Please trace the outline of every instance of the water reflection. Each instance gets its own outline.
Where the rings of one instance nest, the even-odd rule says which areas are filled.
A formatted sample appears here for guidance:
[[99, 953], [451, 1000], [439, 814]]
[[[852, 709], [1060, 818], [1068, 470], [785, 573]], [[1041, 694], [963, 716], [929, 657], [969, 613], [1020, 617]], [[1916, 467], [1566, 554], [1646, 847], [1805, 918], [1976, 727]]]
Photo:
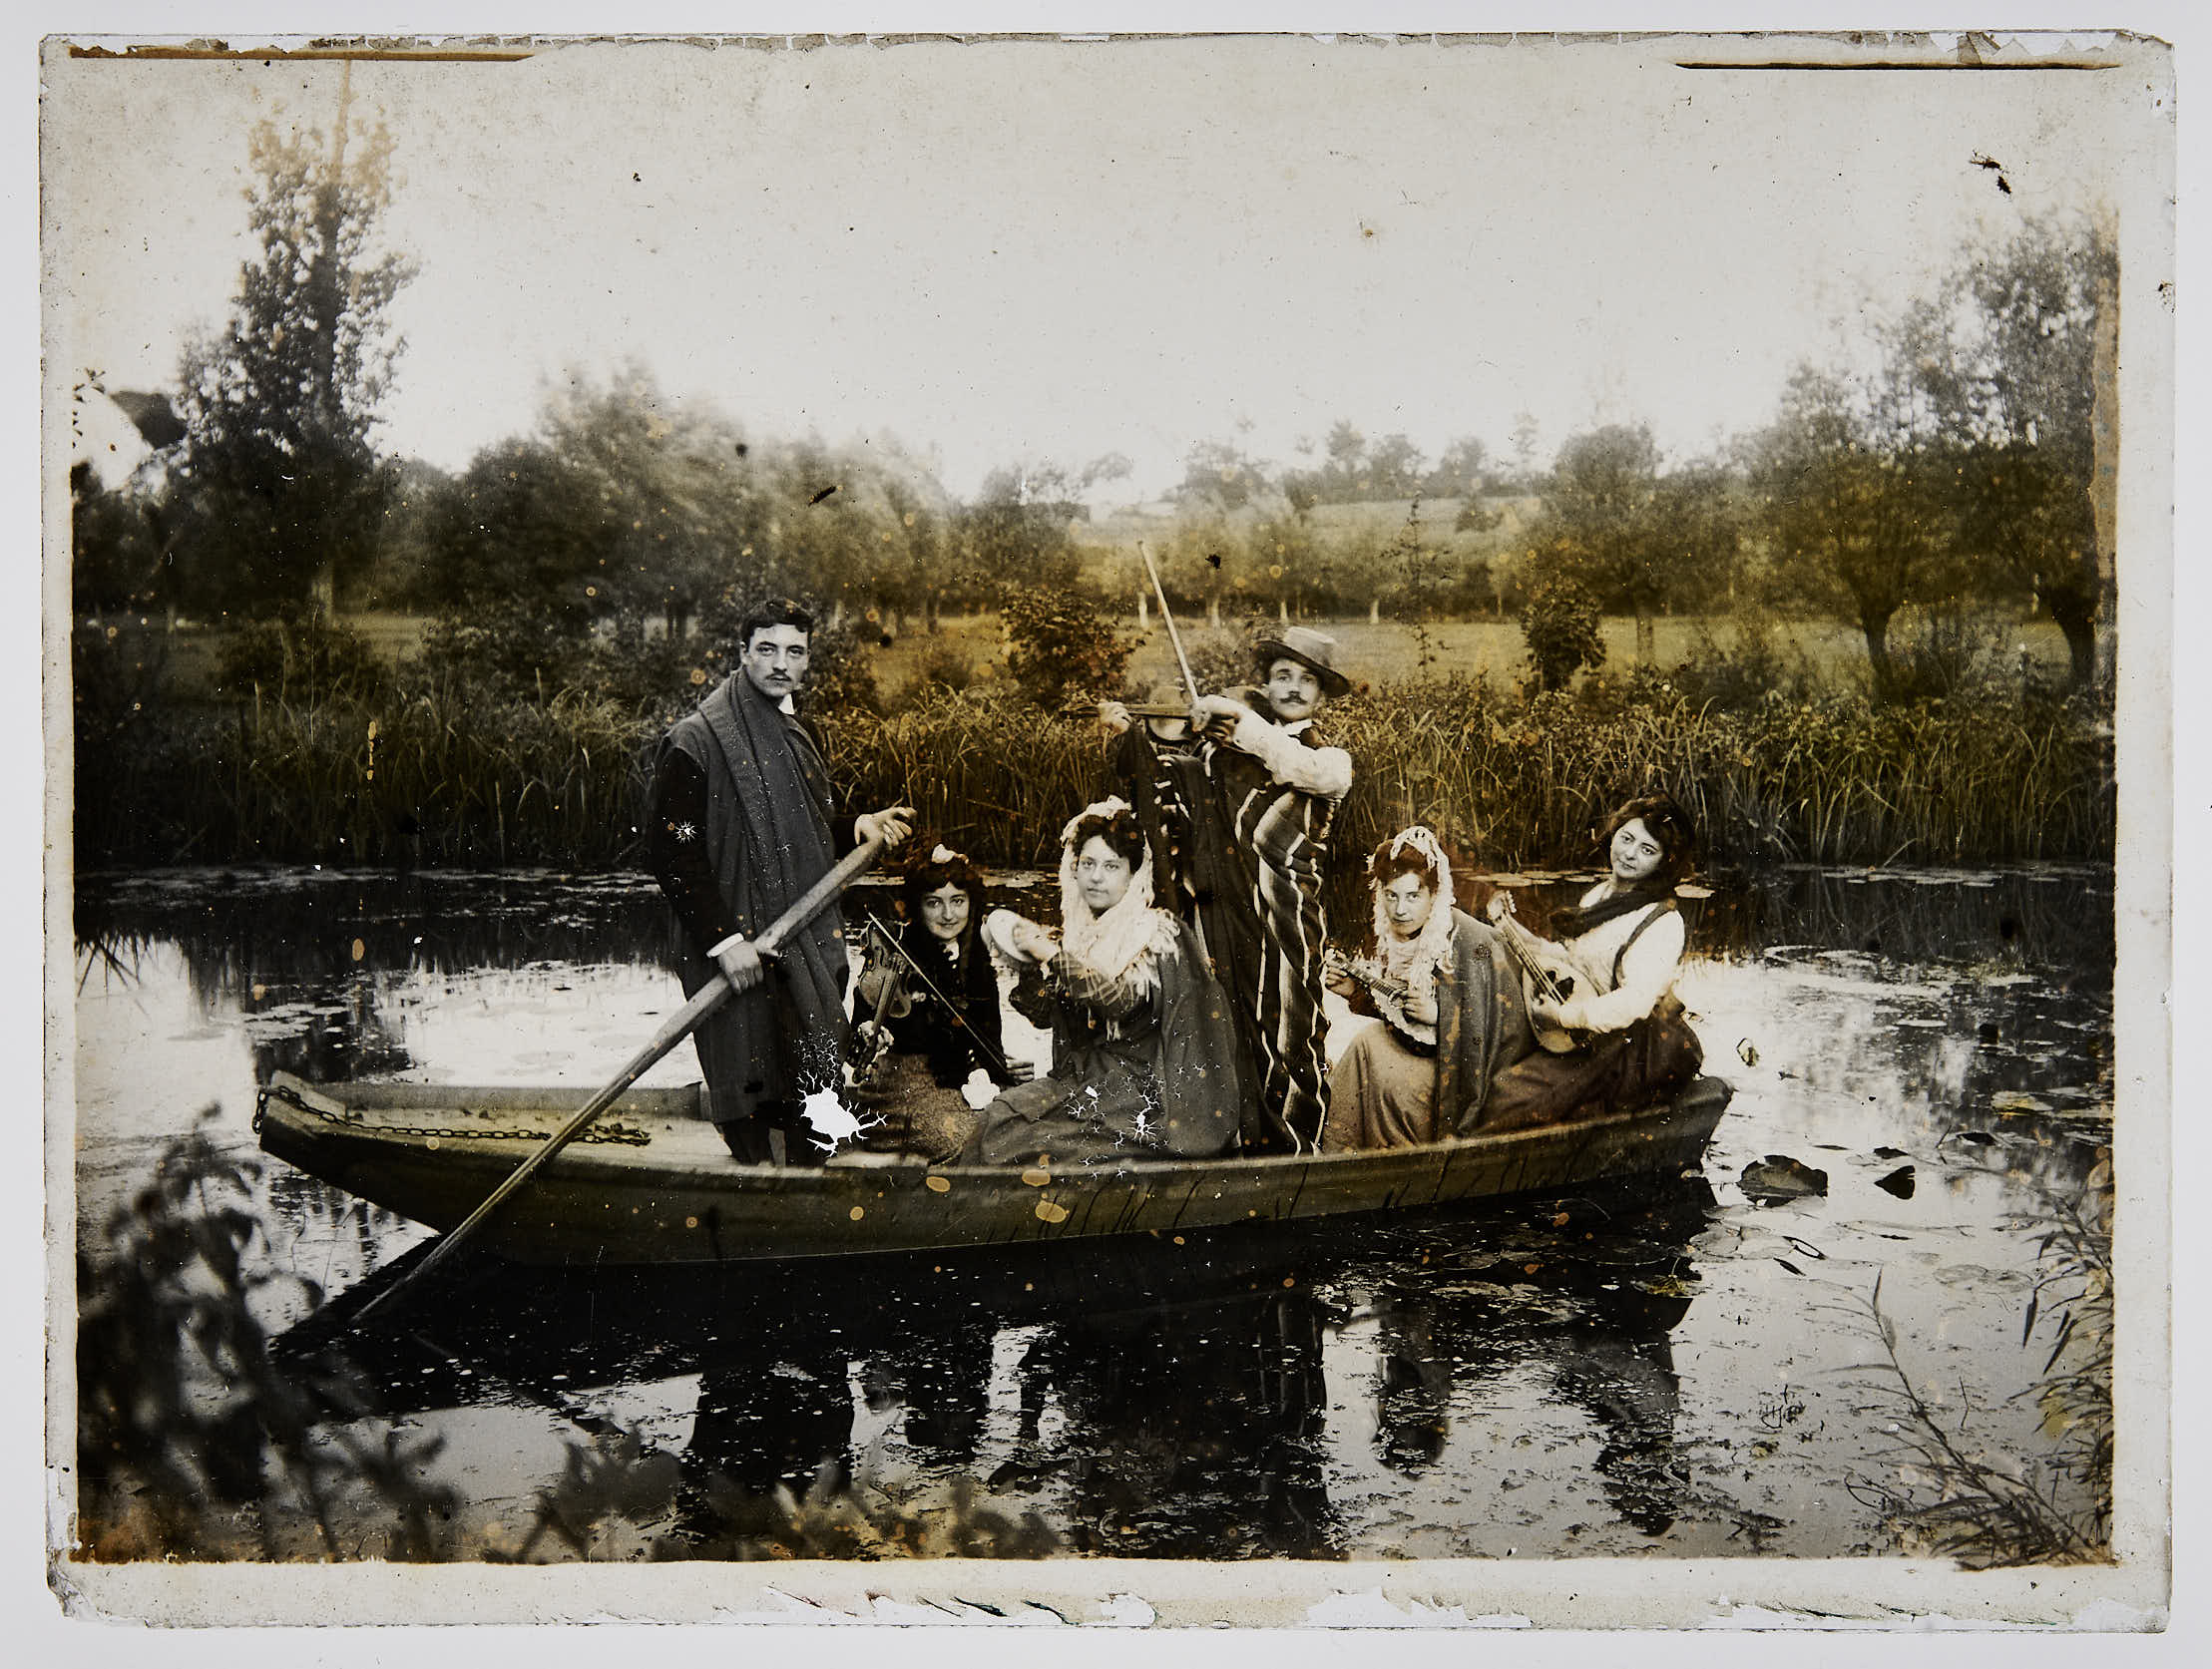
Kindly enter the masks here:
[[[1880, 1528], [1845, 1486], [1878, 1447], [1847, 1374], [1873, 1280], [1931, 1382], [1973, 1380], [2014, 1444], [2034, 1442], [2033, 1402], [2009, 1403], [2050, 1347], [2019, 1343], [2040, 1199], [2073, 1197], [2110, 1138], [2110, 878], [2093, 870], [1888, 880], [1794, 870], [1690, 905], [1697, 960], [1683, 982], [1712, 1062], [1739, 1090], [1702, 1174], [1655, 1198], [1575, 1198], [1434, 1218], [898, 1268], [533, 1276], [478, 1262], [412, 1314], [407, 1332], [350, 1346], [389, 1407], [440, 1428], [637, 1435], [684, 1474], [670, 1545], [723, 1545], [767, 1492], [849, 1484], [896, 1498], [962, 1478], [1011, 1511], [1036, 1510], [1071, 1552], [1181, 1557], [1829, 1552], [1878, 1548]], [[145, 877], [89, 886], [81, 902], [80, 1184], [87, 1201], [124, 1184], [192, 1108], [220, 1098], [241, 1146], [251, 1084], [280, 1068], [323, 1079], [402, 1073], [458, 1082], [578, 1080], [607, 1075], [672, 1001], [667, 916], [648, 884], [618, 877], [289, 875]], [[280, 1256], [351, 1306], [391, 1278], [422, 1231], [282, 1166], [268, 1167], [263, 1208]], [[1762, 1206], [1735, 1186], [1745, 1165], [1779, 1152], [1828, 1172], [1828, 1195]], [[522, 1448], [485, 1465], [505, 1497], [527, 1500], [561, 1461]], [[1881, 1185], [1909, 1163], [1918, 1179], [1910, 1198]]]

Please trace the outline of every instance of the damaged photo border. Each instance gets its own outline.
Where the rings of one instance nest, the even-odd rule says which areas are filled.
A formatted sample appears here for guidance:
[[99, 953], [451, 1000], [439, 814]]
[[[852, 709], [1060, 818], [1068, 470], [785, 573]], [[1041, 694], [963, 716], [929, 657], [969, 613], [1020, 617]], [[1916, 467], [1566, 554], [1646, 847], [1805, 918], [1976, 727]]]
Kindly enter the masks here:
[[[71, 50], [131, 44], [88, 37], [44, 43], [41, 162], [45, 736], [49, 769], [46, 841], [47, 1534], [51, 1582], [73, 1614], [180, 1625], [631, 1621], [994, 1623], [1004, 1616], [1092, 1625], [1300, 1627], [1403, 1625], [1679, 1628], [1800, 1625], [2160, 1627], [2169, 1607], [2171, 1228], [2170, 1044], [2173, 608], [2175, 146], [2172, 52], [2154, 39], [2086, 32], [2032, 37], [1682, 35], [1631, 38], [1438, 37], [1389, 44], [1408, 86], [1462, 81], [1468, 110], [1519, 62], [1569, 54], [1593, 121], [1604, 120], [1606, 85], [1719, 66], [1842, 83], [1853, 68], [1925, 69], [1923, 96], [1942, 100], [1954, 81], [1999, 76], [2024, 99], [2068, 81], [2052, 140], [2100, 163], [2121, 265], [2116, 663], [2118, 806], [2114, 1023], [2117, 1325], [2111, 1564], [1967, 1571], [1941, 1559], [1863, 1558], [1188, 1562], [1075, 1557], [1025, 1561], [499, 1566], [91, 1564], [69, 1556], [74, 1414], [73, 1010], [68, 631], [70, 297], [80, 230], [98, 215], [98, 200], [51, 191], [58, 164], [82, 187], [86, 169], [54, 151], [70, 101], [115, 63]], [[1250, 36], [1088, 40], [732, 38], [713, 43], [715, 73], [727, 76], [732, 145], [756, 111], [789, 106], [763, 96], [824, 54], [848, 61], [837, 119], [881, 125], [868, 77], [927, 79], [949, 53], [1001, 53], [1012, 75], [1040, 56], [1065, 56], [1140, 86], [1154, 54], [1202, 54], [1224, 90], [1379, 46], [1347, 38]], [[517, 38], [375, 42], [362, 58], [452, 53], [420, 73], [530, 83], [532, 63], [585, 56], [600, 100], [579, 121], [651, 97], [670, 53], [702, 50], [693, 44]], [[1805, 131], [1776, 137], [1790, 157], [1869, 142], [1808, 117]], [[218, 55], [172, 65], [181, 85], [227, 72]], [[1632, 159], [1646, 137], [1624, 130], [1593, 138]], [[1573, 237], [1575, 206], [1562, 200], [1557, 236]], [[1592, 285], [1634, 283], [1634, 273], [1592, 272]], [[1079, 366], [1071, 368], [1066, 397], [1085, 398]], [[578, 258], [588, 258], [592, 226], [580, 224]], [[1070, 267], [1103, 254], [1077, 247]]]

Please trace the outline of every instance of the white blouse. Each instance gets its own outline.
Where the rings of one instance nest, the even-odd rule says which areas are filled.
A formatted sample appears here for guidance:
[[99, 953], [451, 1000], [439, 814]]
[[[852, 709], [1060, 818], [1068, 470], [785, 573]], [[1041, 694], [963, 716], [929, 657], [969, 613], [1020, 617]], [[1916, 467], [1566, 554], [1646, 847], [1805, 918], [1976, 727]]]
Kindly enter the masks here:
[[[1602, 1033], [1620, 1032], [1649, 1014], [1672, 989], [1686, 945], [1686, 925], [1679, 911], [1655, 905], [1620, 915], [1568, 943], [1565, 948], [1586, 971], [1599, 994], [1571, 1000], [1557, 1007], [1559, 1023], [1570, 1029]], [[1662, 912], [1635, 941], [1621, 961], [1619, 985], [1610, 985], [1615, 958], [1654, 909]], [[1602, 885], [1585, 894], [1580, 902], [1585, 909], [1599, 900]]]

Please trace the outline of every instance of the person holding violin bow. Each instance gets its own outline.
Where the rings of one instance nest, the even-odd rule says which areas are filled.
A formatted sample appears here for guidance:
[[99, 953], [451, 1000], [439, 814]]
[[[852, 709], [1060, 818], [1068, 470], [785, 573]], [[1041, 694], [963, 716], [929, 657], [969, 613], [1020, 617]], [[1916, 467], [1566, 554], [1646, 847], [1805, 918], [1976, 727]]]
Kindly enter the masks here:
[[1513, 919], [1510, 893], [1499, 893], [1488, 912], [1521, 960], [1535, 969], [1528, 980], [1529, 1019], [1540, 1049], [1499, 1072], [1479, 1129], [1485, 1133], [1534, 1127], [1646, 1104], [1673, 1094], [1698, 1074], [1704, 1053], [1673, 991], [1687, 939], [1674, 891], [1693, 866], [1697, 836], [1689, 816], [1669, 797], [1631, 799], [1608, 818], [1602, 838], [1611, 873], [1571, 909], [1554, 915], [1551, 940], [1539, 939]]
[[1475, 1133], [1481, 1126], [1495, 1076], [1530, 1052], [1532, 1044], [1520, 976], [1496, 929], [1455, 907], [1451, 862], [1433, 830], [1416, 824], [1376, 847], [1366, 867], [1374, 898], [1374, 949], [1357, 960], [1330, 954], [1326, 982], [1358, 1012], [1379, 1017], [1359, 1032], [1330, 1070], [1323, 1152], [1418, 1145]]
[[988, 1099], [1000, 1088], [1034, 1076], [1031, 1061], [1010, 1059], [1006, 1052], [997, 973], [980, 931], [989, 905], [983, 873], [969, 856], [936, 842], [901, 867], [899, 923], [871, 919], [865, 941], [865, 959], [855, 985], [853, 1082], [856, 1100], [889, 1113], [885, 1139], [892, 1145], [940, 1146], [949, 1133], [956, 1147], [967, 1122], [959, 1113], [967, 1093]]

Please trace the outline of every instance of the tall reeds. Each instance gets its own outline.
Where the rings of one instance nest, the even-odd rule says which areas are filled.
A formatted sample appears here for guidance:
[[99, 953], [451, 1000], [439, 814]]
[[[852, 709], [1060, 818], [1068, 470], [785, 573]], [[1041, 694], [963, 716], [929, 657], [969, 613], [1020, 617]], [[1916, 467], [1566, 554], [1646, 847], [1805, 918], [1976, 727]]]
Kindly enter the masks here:
[[[2110, 857], [2115, 822], [2111, 731], [2068, 704], [1997, 696], [1886, 706], [1853, 694], [1772, 695], [1743, 709], [1696, 703], [1661, 686], [1595, 700], [1561, 694], [1525, 699], [1458, 677], [1384, 688], [1331, 710], [1324, 722], [1355, 757], [1355, 784], [1340, 817], [1339, 847], [1356, 852], [1412, 821], [1429, 821], [1461, 848], [1501, 867], [1582, 862], [1604, 809], [1639, 792], [1668, 791], [1697, 817], [1714, 858], [1922, 864]], [[542, 698], [487, 699], [439, 687], [307, 705], [257, 699], [225, 709], [146, 709], [86, 740], [78, 758], [78, 856], [82, 865], [243, 861], [614, 866], [636, 861], [636, 762], [659, 722], [618, 703], [563, 691]], [[929, 688], [889, 717], [857, 712], [826, 723], [833, 775], [854, 806], [915, 803], [924, 825], [990, 863], [1046, 864], [1064, 820], [1111, 785], [1103, 735], [1093, 722], [1045, 713], [1003, 691]]]

